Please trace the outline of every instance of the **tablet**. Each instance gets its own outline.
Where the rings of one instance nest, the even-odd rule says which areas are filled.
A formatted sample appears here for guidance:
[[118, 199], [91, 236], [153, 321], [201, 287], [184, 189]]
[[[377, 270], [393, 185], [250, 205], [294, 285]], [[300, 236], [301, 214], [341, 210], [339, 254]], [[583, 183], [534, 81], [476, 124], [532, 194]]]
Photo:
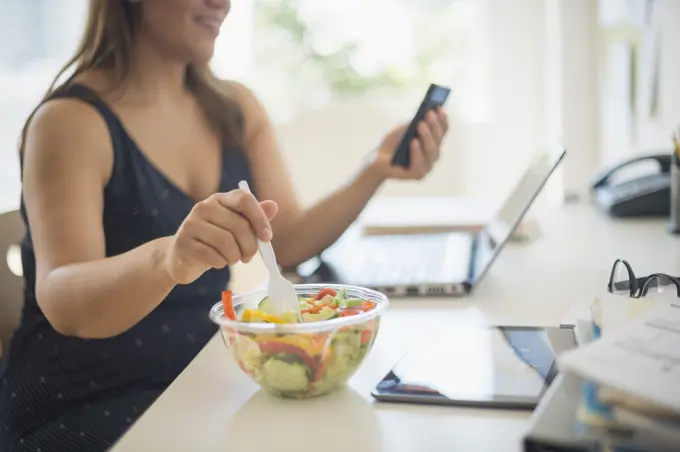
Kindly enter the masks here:
[[571, 326], [555, 327], [480, 326], [456, 327], [426, 344], [406, 354], [373, 390], [371, 395], [380, 401], [502, 408], [528, 409], [533, 410], [557, 374], [556, 356], [576, 346], [574, 331]]

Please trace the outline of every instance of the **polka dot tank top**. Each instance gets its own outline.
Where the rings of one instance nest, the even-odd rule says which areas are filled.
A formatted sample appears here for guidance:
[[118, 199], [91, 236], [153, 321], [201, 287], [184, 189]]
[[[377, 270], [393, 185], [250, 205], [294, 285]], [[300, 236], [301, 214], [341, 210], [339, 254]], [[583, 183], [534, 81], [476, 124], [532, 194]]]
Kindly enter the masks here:
[[[36, 303], [35, 292], [36, 268], [29, 223], [22, 247], [25, 284], [25, 303], [22, 319], [0, 371], [0, 450], [90, 450], [105, 450], [182, 371], [217, 330], [208, 317], [209, 310], [229, 281], [229, 270], [210, 270], [192, 284], [175, 287], [163, 302], [143, 320], [122, 335], [102, 340], [84, 340], [61, 335], [52, 328]], [[174, 234], [194, 205], [194, 201], [171, 182], [149, 161], [127, 133], [118, 117], [94, 92], [81, 85], [73, 85], [56, 97], [78, 99], [96, 109], [106, 122], [112, 140], [114, 156], [113, 171], [104, 193], [104, 209], [102, 219], [106, 240], [106, 256], [115, 256], [155, 239]], [[220, 192], [234, 190], [241, 179], [251, 182], [249, 168], [242, 150], [224, 147], [223, 152]], [[22, 213], [27, 220], [22, 201]]]

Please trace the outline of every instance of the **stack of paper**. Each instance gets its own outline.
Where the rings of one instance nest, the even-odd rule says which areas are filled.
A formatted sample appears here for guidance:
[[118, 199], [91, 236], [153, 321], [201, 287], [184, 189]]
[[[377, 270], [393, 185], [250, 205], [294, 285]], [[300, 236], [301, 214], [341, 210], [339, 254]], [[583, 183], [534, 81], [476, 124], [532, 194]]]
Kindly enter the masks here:
[[576, 350], [566, 353], [559, 358], [561, 372], [572, 373], [584, 379], [582, 399], [577, 415], [578, 420], [589, 426], [636, 430], [642, 430], [653, 435], [655, 448], [664, 448], [671, 444], [680, 445], [680, 304], [666, 303], [645, 299], [630, 299], [606, 295], [597, 300], [593, 307], [594, 329], [601, 331], [601, 338]]
[[560, 373], [533, 413], [529, 430], [524, 439], [524, 450], [528, 452], [552, 450], [569, 451], [613, 451], [617, 452], [646, 451], [680, 451], [680, 303], [672, 304], [651, 299], [633, 299], [607, 294], [595, 299], [590, 308], [573, 312], [566, 323], [580, 326], [580, 332], [575, 328], [581, 347], [558, 357]]

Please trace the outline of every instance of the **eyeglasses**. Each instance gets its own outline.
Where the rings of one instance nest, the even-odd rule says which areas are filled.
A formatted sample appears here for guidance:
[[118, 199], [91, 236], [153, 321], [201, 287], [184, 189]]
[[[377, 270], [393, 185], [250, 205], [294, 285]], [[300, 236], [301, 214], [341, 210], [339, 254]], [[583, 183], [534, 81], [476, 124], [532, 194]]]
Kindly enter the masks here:
[[630, 264], [626, 260], [620, 259], [616, 259], [612, 268], [608, 288], [609, 292], [613, 294], [625, 296], [633, 298], [648, 297], [660, 299], [669, 299], [680, 298], [680, 278], [670, 276], [665, 274], [657, 273], [644, 277], [637, 278], [634, 273]]

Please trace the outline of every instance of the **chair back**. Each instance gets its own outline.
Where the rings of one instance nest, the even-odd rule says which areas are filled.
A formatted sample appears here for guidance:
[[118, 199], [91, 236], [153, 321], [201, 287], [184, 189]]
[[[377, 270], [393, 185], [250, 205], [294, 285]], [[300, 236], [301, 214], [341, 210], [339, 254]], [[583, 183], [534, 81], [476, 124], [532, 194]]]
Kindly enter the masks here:
[[2, 349], [7, 347], [12, 334], [19, 322], [23, 303], [23, 277], [20, 246], [25, 230], [24, 224], [19, 211], [15, 210], [0, 214], [0, 345], [0, 355], [2, 355]]

